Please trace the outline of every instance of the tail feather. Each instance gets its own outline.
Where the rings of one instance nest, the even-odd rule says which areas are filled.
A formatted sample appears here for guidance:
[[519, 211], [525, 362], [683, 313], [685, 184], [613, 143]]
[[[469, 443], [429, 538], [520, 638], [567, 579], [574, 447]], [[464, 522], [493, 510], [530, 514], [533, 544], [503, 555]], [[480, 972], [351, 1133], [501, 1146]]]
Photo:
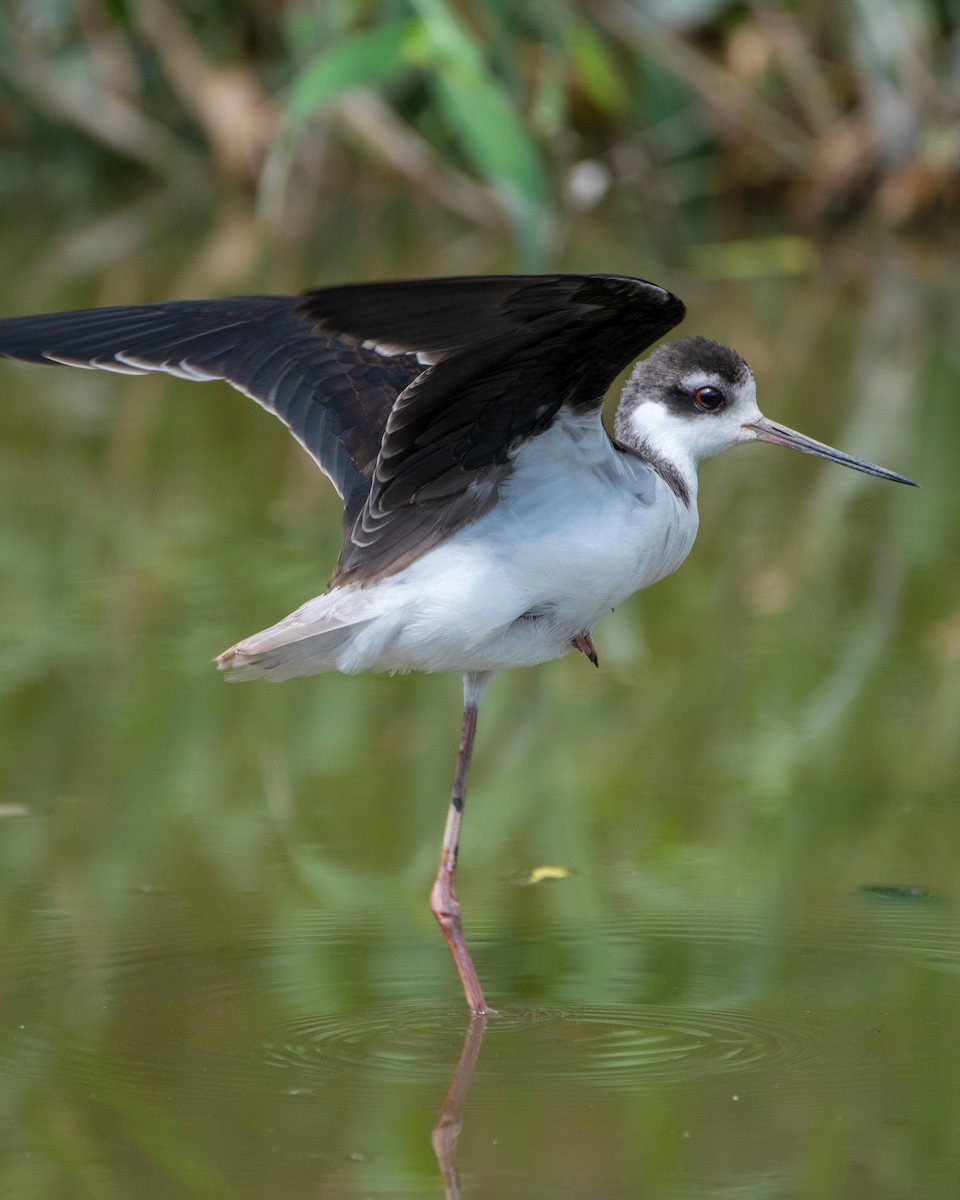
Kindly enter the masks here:
[[338, 653], [357, 631], [368, 624], [372, 618], [357, 611], [358, 606], [342, 604], [342, 597], [336, 597], [332, 605], [329, 593], [310, 601], [294, 613], [272, 626], [243, 640], [219, 655], [215, 661], [219, 669], [226, 672], [232, 681], [260, 678], [268, 678], [275, 681], [339, 669]]

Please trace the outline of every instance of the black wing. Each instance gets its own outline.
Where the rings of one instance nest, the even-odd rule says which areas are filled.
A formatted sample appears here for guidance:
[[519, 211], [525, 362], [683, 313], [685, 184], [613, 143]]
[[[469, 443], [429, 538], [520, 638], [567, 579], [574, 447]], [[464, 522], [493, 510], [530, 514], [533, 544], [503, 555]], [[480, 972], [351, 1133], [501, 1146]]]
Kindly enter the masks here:
[[0, 320], [0, 356], [31, 362], [61, 364], [131, 374], [163, 372], [191, 380], [224, 380], [279, 417], [337, 487], [351, 521], [367, 497], [387, 418], [398, 395], [424, 370], [412, 354], [385, 356], [350, 339], [342, 340], [314, 328], [304, 316], [299, 297], [254, 296], [97, 309]]
[[420, 360], [432, 364], [400, 395], [389, 416], [369, 495], [348, 532], [334, 578], [335, 583], [364, 582], [399, 570], [461, 526], [479, 518], [493, 506], [517, 444], [549, 428], [561, 408], [599, 413], [607, 388], [625, 366], [683, 319], [684, 306], [675, 296], [651, 283], [626, 277], [548, 275], [436, 279], [327, 289], [305, 295], [303, 307], [321, 331], [362, 338], [385, 353], [417, 351]]
[[247, 297], [101, 309], [0, 320], [0, 356], [135, 374], [159, 371], [196, 380], [223, 379], [280, 417], [334, 483], [345, 500], [345, 542], [333, 581], [363, 583], [394, 572], [492, 508], [518, 443], [549, 428], [561, 407], [598, 412], [611, 381], [630, 362], [683, 319], [683, 303], [658, 286], [628, 277], [553, 275], [457, 278], [337, 287], [294, 297]]

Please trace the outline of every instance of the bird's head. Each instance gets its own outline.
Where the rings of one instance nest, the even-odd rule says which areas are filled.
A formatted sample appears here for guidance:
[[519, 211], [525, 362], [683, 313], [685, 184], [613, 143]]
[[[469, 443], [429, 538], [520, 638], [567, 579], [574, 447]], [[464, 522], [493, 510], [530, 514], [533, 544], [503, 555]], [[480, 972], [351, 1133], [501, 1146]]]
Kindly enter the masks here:
[[626, 445], [664, 459], [688, 477], [694, 476], [699, 461], [745, 442], [764, 441], [820, 457], [878, 477], [917, 486], [906, 477], [848, 455], [765, 418], [757, 405], [755, 380], [749, 365], [736, 351], [699, 336], [666, 343], [637, 365], [625, 385], [617, 413], [615, 434]]

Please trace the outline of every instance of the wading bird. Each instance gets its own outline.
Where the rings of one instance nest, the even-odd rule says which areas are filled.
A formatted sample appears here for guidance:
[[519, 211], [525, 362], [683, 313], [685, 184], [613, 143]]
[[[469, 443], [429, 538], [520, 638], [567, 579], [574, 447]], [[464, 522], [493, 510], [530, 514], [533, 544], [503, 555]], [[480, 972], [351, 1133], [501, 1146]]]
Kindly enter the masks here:
[[665, 344], [635, 367], [622, 392], [611, 438], [600, 421], [603, 396], [618, 373], [683, 319], [680, 299], [646, 280], [608, 275], [548, 275], [433, 279], [328, 288], [297, 297], [257, 296], [89, 310], [0, 320], [0, 356], [138, 375], [159, 371], [196, 381], [224, 380], [280, 418], [337, 488], [344, 502], [344, 543], [327, 590], [275, 625], [236, 644], [216, 660], [236, 677], [282, 679], [328, 671], [459, 671], [465, 677], [462, 728], [439, 868], [429, 901], [452, 953], [470, 1009], [480, 1015], [488, 1010], [464, 936], [454, 887], [458, 850], [478, 709], [492, 672], [554, 660], [576, 648], [597, 664], [592, 630], [604, 613], [681, 566], [697, 536], [697, 463], [741, 443], [764, 441], [812, 454], [884, 479], [910, 484], [905, 477], [856, 459], [766, 419], [757, 407], [754, 375], [739, 353], [698, 336]]

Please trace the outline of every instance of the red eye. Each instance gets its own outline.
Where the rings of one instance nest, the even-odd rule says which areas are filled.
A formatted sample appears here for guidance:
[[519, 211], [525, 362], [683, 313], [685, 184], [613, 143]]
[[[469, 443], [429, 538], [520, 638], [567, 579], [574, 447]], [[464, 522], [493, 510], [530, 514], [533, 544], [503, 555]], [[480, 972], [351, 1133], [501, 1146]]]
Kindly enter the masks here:
[[697, 389], [694, 395], [694, 402], [698, 409], [702, 411], [714, 411], [722, 405], [724, 398], [719, 389], [709, 386], [705, 386]]

